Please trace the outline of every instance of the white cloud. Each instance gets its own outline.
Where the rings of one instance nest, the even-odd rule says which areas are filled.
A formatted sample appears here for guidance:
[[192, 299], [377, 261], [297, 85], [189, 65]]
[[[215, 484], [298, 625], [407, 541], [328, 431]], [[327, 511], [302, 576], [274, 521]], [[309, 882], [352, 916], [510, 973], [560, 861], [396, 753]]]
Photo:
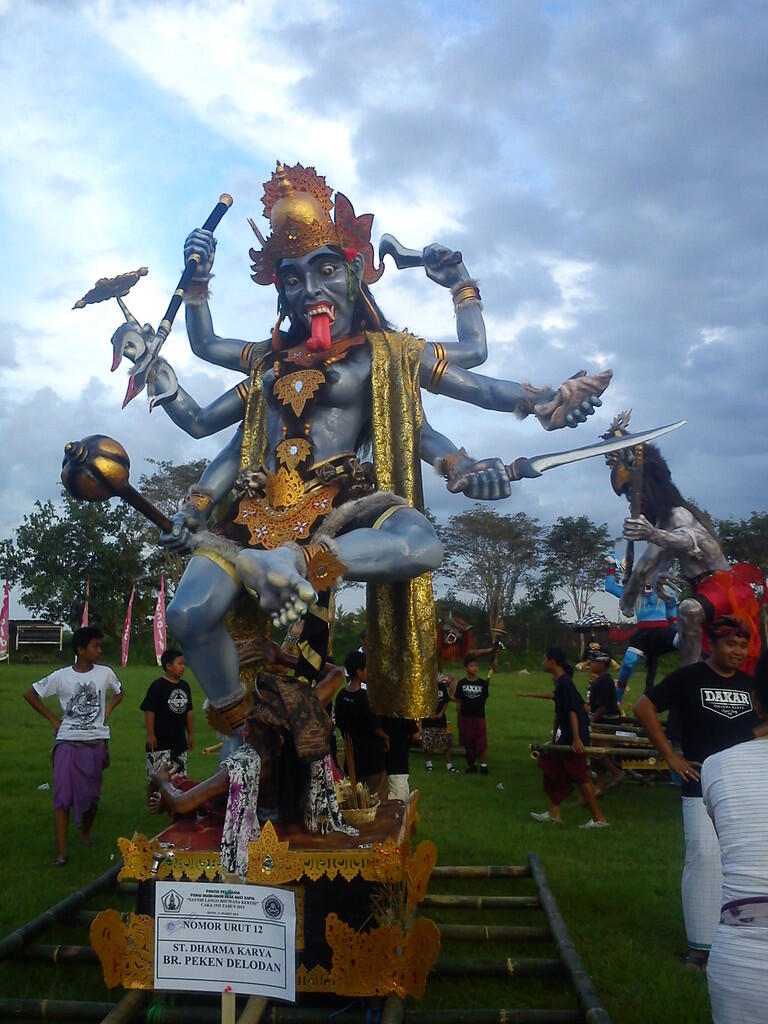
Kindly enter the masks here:
[[[200, 451], [156, 412], [151, 421], [139, 400], [120, 414], [125, 371], [109, 376], [109, 337], [121, 319], [113, 302], [71, 313], [71, 304], [99, 277], [149, 264], [151, 272], [127, 300], [140, 320], [159, 321], [179, 272], [183, 238], [227, 188], [236, 204], [220, 227], [212, 307], [218, 332], [251, 340], [266, 336], [274, 315], [274, 292], [250, 283], [247, 252], [252, 240], [244, 215], [259, 215], [260, 184], [278, 159], [313, 164], [363, 212], [376, 212], [375, 235], [388, 230], [412, 248], [436, 239], [463, 250], [469, 269], [481, 279], [491, 352], [483, 373], [543, 383], [610, 364], [618, 371], [599, 418], [579, 432], [545, 437], [535, 425], [428, 398], [434, 424], [483, 456], [498, 451], [506, 458], [587, 443], [619, 408], [633, 406], [638, 427], [687, 416], [690, 426], [664, 445], [681, 486], [718, 515], [743, 514], [767, 504], [760, 446], [768, 428], [767, 406], [753, 397], [768, 368], [765, 346], [768, 158], [764, 121], [768, 19], [751, 8], [749, 39], [743, 36], [744, 8], [628, 8], [619, 14], [588, 2], [566, 16], [522, 3], [489, 4], [471, 26], [441, 5], [362, 5], [349, 2], [258, 2], [10, 4], [0, 2], [5, 42], [0, 87], [7, 98], [3, 130], [10, 143], [0, 155], [0, 226], [9, 253], [0, 282], [0, 357], [6, 400], [0, 421], [5, 527], [56, 485], [60, 449], [71, 434], [105, 427], [126, 442], [139, 465], [145, 454], [185, 458]], [[530, 509], [545, 518], [583, 510], [618, 527], [623, 509], [608, 491], [603, 466], [589, 465], [519, 486], [505, 507]], [[454, 332], [450, 297], [416, 272], [390, 268], [376, 291], [386, 313], [423, 336], [445, 340]], [[201, 371], [187, 347], [181, 318], [165, 350], [193, 394], [205, 401], [232, 385], [233, 374]], [[446, 515], [457, 503], [428, 484], [437, 506]]]

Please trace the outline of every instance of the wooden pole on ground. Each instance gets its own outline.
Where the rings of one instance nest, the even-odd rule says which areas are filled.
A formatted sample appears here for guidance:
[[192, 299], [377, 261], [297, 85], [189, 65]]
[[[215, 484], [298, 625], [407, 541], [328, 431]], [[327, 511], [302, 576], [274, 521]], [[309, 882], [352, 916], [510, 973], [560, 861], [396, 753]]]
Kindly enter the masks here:
[[586, 1024], [611, 1024], [610, 1018], [600, 998], [568, 933], [565, 922], [550, 889], [539, 858], [532, 852], [529, 856], [529, 864], [538, 891], [541, 904], [547, 918], [561, 959], [576, 991], [583, 1011]]
[[0, 959], [6, 958], [21, 948], [33, 938], [58, 921], [71, 915], [93, 896], [105, 889], [114, 886], [122, 864], [113, 867], [80, 890], [71, 894], [63, 900], [49, 908], [40, 915], [10, 933], [0, 940]]
[[405, 1018], [405, 1001], [392, 993], [385, 1000], [381, 1013], [380, 1020], [380, 1024], [401, 1024]]
[[438, 923], [438, 928], [442, 939], [476, 940], [489, 942], [510, 940], [517, 941], [549, 941], [552, 937], [550, 930], [545, 926], [521, 926]]
[[580, 1011], [563, 1009], [466, 1009], [461, 1010], [423, 1011], [415, 1010], [408, 1013], [407, 1024], [583, 1024], [583, 1018]]
[[130, 990], [126, 994], [102, 1020], [101, 1024], [128, 1024], [138, 1019], [145, 1021], [144, 1008], [150, 993], [142, 990]]
[[530, 868], [526, 865], [448, 865], [442, 866], [438, 865], [432, 871], [431, 878], [471, 879], [480, 878], [517, 878], [530, 876]]
[[[628, 758], [634, 760], [647, 760], [654, 764], [656, 760], [663, 760], [655, 748], [643, 747], [614, 747], [590, 746], [585, 748], [584, 753], [591, 757], [603, 757], [608, 756], [618, 758]], [[571, 747], [559, 744], [543, 743], [541, 744], [529, 744], [529, 749], [534, 760], [538, 758], [541, 753], [545, 753], [564, 756], [572, 752]]]
[[248, 1000], [243, 1010], [237, 1020], [237, 1024], [259, 1024], [267, 1005], [267, 1001], [264, 997], [252, 995]]
[[536, 908], [540, 906], [539, 898], [532, 896], [493, 896], [481, 897], [469, 895], [440, 894], [428, 895], [421, 901], [420, 906], [434, 908], [490, 909], [497, 910], [529, 908]]
[[89, 946], [79, 945], [34, 944], [23, 948], [14, 955], [16, 960], [49, 962], [54, 964], [67, 963], [92, 963], [100, 961], [96, 951]]
[[468, 957], [464, 958], [439, 958], [430, 972], [432, 975], [498, 977], [545, 977], [560, 976], [565, 972], [562, 961], [557, 958], [507, 958], [495, 960]]
[[[420, 1010], [416, 1008], [408, 1008], [405, 1024], [584, 1024], [584, 1018], [580, 1010], [556, 1009], [474, 1009]], [[315, 1024], [318, 1020], [327, 1018], [319, 1016], [317, 1008], [302, 1008], [286, 1006], [275, 1006], [270, 1008], [268, 1018], [269, 1024]], [[333, 1024], [367, 1024], [371, 1019], [370, 1011], [360, 1010], [344, 1010], [333, 1015]], [[177, 1024], [176, 1018], [167, 1018], [167, 1024]], [[380, 1024], [385, 1024], [383, 1015]]]
[[101, 1022], [116, 1004], [107, 1002], [88, 1002], [40, 999], [1, 998], [0, 1002], [0, 1020], [39, 1020], [88, 1022], [92, 1021]]

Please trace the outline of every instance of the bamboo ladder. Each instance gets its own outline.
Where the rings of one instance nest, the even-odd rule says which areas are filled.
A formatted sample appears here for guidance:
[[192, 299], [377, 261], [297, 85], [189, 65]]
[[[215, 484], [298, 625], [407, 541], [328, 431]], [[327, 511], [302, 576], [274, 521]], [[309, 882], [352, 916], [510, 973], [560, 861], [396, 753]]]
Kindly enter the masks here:
[[[430, 892], [419, 908], [438, 923], [443, 950], [428, 979], [427, 1003], [435, 987], [462, 986], [472, 979], [506, 979], [513, 1002], [516, 989], [537, 978], [549, 990], [566, 991], [572, 1005], [567, 1008], [489, 1008], [421, 1009], [417, 1002], [406, 1003], [394, 996], [359, 1007], [360, 999], [346, 1009], [349, 999], [327, 1000], [320, 1006], [285, 1006], [256, 999], [236, 1001], [238, 1024], [303, 1024], [332, 1018], [335, 1024], [360, 1024], [371, 1020], [383, 1024], [543, 1024], [610, 1024], [610, 1019], [574, 947], [536, 854], [530, 854], [525, 865], [477, 866], [473, 865], [437, 866], [432, 873], [433, 889], [472, 888], [472, 892]], [[35, 999], [0, 998], [0, 1020], [100, 1022], [106, 1024], [220, 1024], [221, 1008], [215, 997], [175, 995], [176, 1005], [150, 1003], [158, 994], [130, 990], [117, 1003]], [[88, 945], [38, 943], [33, 941], [58, 924], [88, 928], [96, 913], [85, 905], [102, 892], [116, 888], [125, 896], [136, 891], [135, 883], [116, 886], [116, 867], [0, 940], [0, 958], [10, 958], [30, 966], [42, 978], [38, 963], [56, 964], [60, 969], [101, 971], [95, 954]], [[494, 881], [505, 887], [522, 885], [526, 892], [485, 893], [477, 891]], [[515, 943], [527, 953], [530, 944], [541, 945], [547, 955], [534, 957], [514, 954]], [[452, 956], [450, 948], [454, 943], [471, 943], [472, 955]], [[539, 919], [534, 923], [514, 923], [514, 916], [522, 911]], [[480, 944], [493, 952], [492, 956], [476, 952]]]

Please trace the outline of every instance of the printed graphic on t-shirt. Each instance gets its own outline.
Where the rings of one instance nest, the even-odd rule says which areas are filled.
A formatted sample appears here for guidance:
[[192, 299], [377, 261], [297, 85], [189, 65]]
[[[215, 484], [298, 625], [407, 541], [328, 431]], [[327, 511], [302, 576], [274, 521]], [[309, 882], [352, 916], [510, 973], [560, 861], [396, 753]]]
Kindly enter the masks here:
[[99, 694], [94, 682], [84, 681], [78, 684], [74, 693], [67, 702], [64, 714], [68, 727], [78, 730], [88, 730], [99, 718], [101, 708]]
[[186, 711], [188, 703], [188, 698], [186, 692], [180, 688], [174, 688], [171, 692], [168, 698], [168, 706], [170, 710], [177, 714], [182, 714]]
[[475, 698], [483, 694], [483, 684], [475, 684], [468, 682], [464, 682], [462, 686], [462, 696], [466, 698]]
[[748, 713], [752, 710], [752, 704], [750, 694], [742, 690], [735, 690], [720, 688], [705, 688], [701, 688], [701, 703], [703, 708], [728, 719], [732, 719]]

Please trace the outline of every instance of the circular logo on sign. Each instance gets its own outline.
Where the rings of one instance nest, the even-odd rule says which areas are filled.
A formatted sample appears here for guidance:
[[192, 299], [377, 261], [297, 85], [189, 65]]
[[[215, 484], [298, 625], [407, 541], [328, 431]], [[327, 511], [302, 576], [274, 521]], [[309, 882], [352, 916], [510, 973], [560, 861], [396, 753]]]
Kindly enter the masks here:
[[272, 894], [263, 901], [263, 910], [265, 915], [271, 919], [275, 920], [280, 918], [283, 913], [283, 905], [281, 900], [273, 894]]

